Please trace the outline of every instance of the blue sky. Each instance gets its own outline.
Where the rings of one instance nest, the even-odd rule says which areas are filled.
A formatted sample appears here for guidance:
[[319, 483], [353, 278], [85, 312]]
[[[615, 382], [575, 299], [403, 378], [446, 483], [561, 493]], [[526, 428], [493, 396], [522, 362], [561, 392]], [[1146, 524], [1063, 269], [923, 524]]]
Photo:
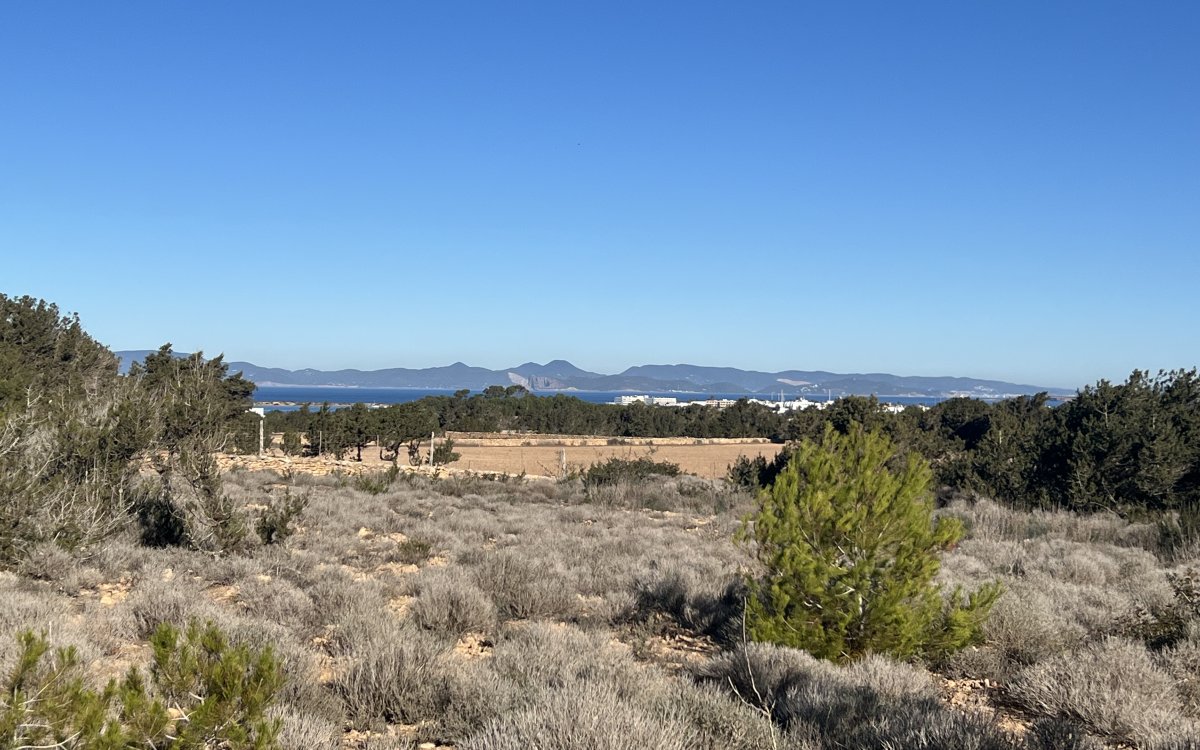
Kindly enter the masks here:
[[1193, 367], [1200, 356], [1200, 7], [1197, 3], [736, 3], [60, 2], [0, 3], [0, 293], [41, 296], [81, 315], [90, 333], [117, 350], [173, 344], [275, 367], [435, 366], [459, 360], [492, 368], [559, 358], [605, 373], [648, 362], [990, 377], [1059, 387], [1125, 377], [1134, 368]]

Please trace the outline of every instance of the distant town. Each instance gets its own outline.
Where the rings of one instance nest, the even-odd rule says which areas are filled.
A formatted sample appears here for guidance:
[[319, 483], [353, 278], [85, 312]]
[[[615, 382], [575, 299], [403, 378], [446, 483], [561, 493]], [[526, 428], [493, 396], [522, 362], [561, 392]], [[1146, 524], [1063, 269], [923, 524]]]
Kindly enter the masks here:
[[[644, 395], [618, 395], [611, 403], [620, 406], [626, 406], [638, 403], [654, 406], [672, 406], [685, 407], [698, 405], [722, 409], [732, 407], [738, 400], [726, 398], [715, 398], [695, 400], [680, 400], [675, 397]], [[833, 400], [813, 401], [801, 397], [793, 400], [767, 400], [754, 398], [744, 399], [749, 403], [765, 407], [781, 414], [811, 408], [822, 410], [832, 404]], [[909, 406], [915, 406], [924, 411], [930, 407], [924, 404], [908, 404], [882, 403], [881, 408], [888, 413], [899, 413]]]

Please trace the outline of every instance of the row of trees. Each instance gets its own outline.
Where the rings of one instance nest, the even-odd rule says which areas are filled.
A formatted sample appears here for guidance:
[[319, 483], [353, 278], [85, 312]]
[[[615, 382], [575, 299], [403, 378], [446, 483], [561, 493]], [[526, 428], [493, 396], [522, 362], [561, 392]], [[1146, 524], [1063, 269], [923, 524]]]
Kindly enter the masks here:
[[[639, 403], [627, 406], [591, 403], [566, 395], [535, 397], [519, 386], [504, 388], [495, 386], [473, 396], [465, 389], [450, 396], [430, 396], [413, 403], [420, 405], [400, 404], [374, 410], [364, 418], [398, 422], [402, 426], [419, 423], [426, 438], [431, 431], [493, 432], [511, 430], [546, 434], [603, 435], [618, 437], [733, 437], [756, 436], [782, 439], [787, 420], [766, 407], [742, 401], [727, 409], [720, 410], [698, 405], [685, 407], [654, 407]], [[269, 412], [267, 425], [273, 432], [306, 431], [311, 429], [314, 410], [309, 408], [296, 412]], [[343, 412], [360, 405], [336, 411]]]
[[[353, 451], [356, 460], [362, 460], [362, 450], [372, 443], [376, 444], [382, 459], [399, 463], [402, 456], [416, 464], [419, 455], [421, 440], [440, 430], [436, 413], [424, 402], [417, 401], [371, 410], [360, 403], [344, 409], [332, 410], [327, 403], [312, 412], [305, 406], [291, 415], [289, 422], [306, 434], [308, 441], [304, 451], [310, 455], [333, 455], [340, 458]], [[288, 437], [293, 432], [285, 431], [285, 444], [297, 445], [299, 441]]]
[[1200, 504], [1200, 380], [1195, 369], [1150, 374], [1136, 370], [1123, 385], [1101, 381], [1060, 406], [1052, 406], [1045, 393], [991, 403], [969, 398], [948, 399], [928, 409], [912, 406], [894, 414], [872, 397], [843, 397], [822, 411], [814, 408], [786, 414], [743, 400], [728, 408], [595, 404], [564, 395], [537, 398], [518, 387], [494, 387], [472, 397], [467, 391], [371, 410], [360, 404], [348, 408], [269, 413], [268, 428], [277, 432], [307, 433], [312, 451], [337, 454], [356, 452], [378, 437], [386, 456], [397, 457], [432, 432], [517, 430], [541, 433], [608, 435], [614, 437], [763, 437], [790, 443], [822, 437], [826, 423], [845, 435], [852, 423], [887, 434], [902, 454], [916, 453], [930, 460], [938, 485], [978, 492], [1023, 507], [1065, 507], [1080, 510], [1173, 510]]
[[[1019, 507], [1058, 507], [1084, 511], [1107, 510], [1122, 512], [1192, 509], [1200, 503], [1200, 376], [1192, 369], [1151, 374], [1135, 370], [1123, 384], [1103, 380], [1080, 390], [1073, 399], [1054, 407], [1044, 394], [1018, 397], [991, 403], [969, 398], [950, 399], [925, 410], [912, 406], [898, 413], [888, 412], [873, 398], [851, 397], [839, 400], [822, 412], [810, 410], [792, 415], [783, 429], [788, 442], [821, 437], [826, 421], [844, 435], [852, 423], [885, 433], [903, 454], [914, 452], [931, 460], [937, 485], [980, 493]], [[768, 478], [786, 463], [786, 456], [774, 467], [767, 467]]]
[[946, 401], [917, 418], [914, 431], [905, 414], [876, 422], [901, 445], [924, 454], [933, 462], [939, 484], [976, 491], [1015, 505], [1126, 512], [1192, 509], [1200, 503], [1200, 378], [1194, 369], [1158, 373], [1134, 372], [1123, 385], [1104, 381], [1081, 389], [1074, 398], [1058, 407], [1050, 408], [1044, 395], [1011, 399], [992, 404], [966, 399]]

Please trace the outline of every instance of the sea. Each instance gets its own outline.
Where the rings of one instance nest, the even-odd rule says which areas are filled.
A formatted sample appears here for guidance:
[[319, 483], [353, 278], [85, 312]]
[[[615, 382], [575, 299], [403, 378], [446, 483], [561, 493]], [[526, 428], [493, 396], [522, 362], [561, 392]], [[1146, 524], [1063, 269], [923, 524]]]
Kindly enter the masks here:
[[[386, 405], [413, 401], [430, 396], [450, 396], [456, 393], [453, 389], [379, 388], [333, 386], [258, 386], [254, 395], [256, 404], [268, 410], [285, 411], [297, 410], [301, 404], [310, 403], [314, 409], [326, 401], [334, 408], [360, 402], [373, 405]], [[778, 400], [780, 394], [728, 393], [616, 391], [537, 391], [534, 395], [541, 396], [566, 395], [594, 403], [613, 403], [618, 396], [639, 395], [676, 398], [678, 402], [749, 398], [765, 400]], [[879, 400], [886, 403], [934, 405], [943, 398], [920, 396], [880, 396]], [[818, 402], [826, 400], [826, 394], [783, 393], [785, 401], [801, 397]]]

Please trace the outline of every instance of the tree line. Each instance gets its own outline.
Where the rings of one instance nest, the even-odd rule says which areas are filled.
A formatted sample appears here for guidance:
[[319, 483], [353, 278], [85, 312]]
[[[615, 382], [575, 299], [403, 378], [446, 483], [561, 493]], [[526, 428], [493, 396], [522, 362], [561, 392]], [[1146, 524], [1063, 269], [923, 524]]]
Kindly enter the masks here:
[[[784, 413], [744, 399], [723, 410], [701, 405], [673, 406], [595, 404], [568, 395], [535, 396], [519, 386], [494, 386], [474, 396], [467, 391], [373, 409], [359, 403], [345, 409], [305, 405], [298, 411], [268, 413], [267, 426], [300, 451], [299, 433], [308, 435], [308, 452], [347, 455], [377, 441], [386, 459], [414, 451], [431, 433], [516, 431], [537, 433], [623, 437], [767, 438], [782, 444], [820, 438], [827, 423], [845, 435], [853, 424], [888, 435], [902, 455], [912, 451], [929, 459], [939, 486], [975, 492], [1021, 507], [1053, 507], [1087, 511], [1175, 510], [1200, 504], [1200, 380], [1195, 369], [1150, 373], [1135, 370], [1123, 384], [1103, 380], [1079, 390], [1075, 397], [1055, 407], [1044, 393], [991, 402], [970, 398], [951, 398], [928, 408], [911, 406], [894, 413], [873, 397], [849, 396], [826, 406]], [[791, 455], [785, 450], [774, 464], [747, 462], [733, 468], [734, 478], [743, 483], [765, 485]]]
[[298, 434], [305, 434], [307, 442], [302, 449], [310, 455], [360, 456], [367, 444], [376, 443], [388, 460], [419, 450], [420, 442], [432, 433], [517, 431], [545, 434], [589, 435], [620, 437], [779, 437], [784, 422], [771, 409], [743, 400], [724, 410], [699, 405], [683, 407], [656, 407], [639, 403], [626, 406], [590, 403], [567, 395], [537, 397], [520, 386], [494, 386], [472, 396], [466, 389], [449, 396], [433, 396], [371, 410], [361, 403], [335, 410], [327, 403], [315, 407], [304, 403], [297, 412], [269, 411], [266, 428], [284, 435], [284, 444], [299, 452]]
[[[565, 395], [538, 397], [517, 386], [494, 386], [475, 396], [466, 391], [375, 409], [359, 404], [336, 410], [327, 405], [267, 415], [267, 428], [284, 434], [284, 449], [359, 457], [372, 442], [387, 460], [399, 461], [418, 454], [429, 433], [502, 430], [623, 437], [761, 437], [793, 445], [822, 437], [827, 424], [843, 435], [855, 425], [887, 435], [902, 457], [911, 452], [929, 459], [937, 485], [981, 493], [1016, 506], [1116, 511], [1127, 515], [1150, 511], [1183, 511], [1200, 526], [1200, 380], [1195, 369], [1151, 374], [1137, 370], [1123, 383], [1099, 382], [1053, 408], [1044, 393], [991, 403], [960, 398], [893, 414], [872, 397], [845, 397], [826, 407], [782, 414], [744, 399], [727, 408], [595, 404]], [[0, 297], [0, 567], [14, 562], [39, 543], [82, 546], [135, 522], [146, 542], [225, 550], [243, 544], [255, 529], [224, 494], [215, 456], [223, 451], [257, 451], [258, 416], [247, 414], [255, 386], [216, 357], [174, 355], [169, 343], [121, 376], [115, 355], [85, 332], [77, 318], [40, 299]], [[742, 460], [731, 469], [731, 479], [749, 486], [765, 486], [782, 470], [792, 451], [786, 448], [774, 462]]]

